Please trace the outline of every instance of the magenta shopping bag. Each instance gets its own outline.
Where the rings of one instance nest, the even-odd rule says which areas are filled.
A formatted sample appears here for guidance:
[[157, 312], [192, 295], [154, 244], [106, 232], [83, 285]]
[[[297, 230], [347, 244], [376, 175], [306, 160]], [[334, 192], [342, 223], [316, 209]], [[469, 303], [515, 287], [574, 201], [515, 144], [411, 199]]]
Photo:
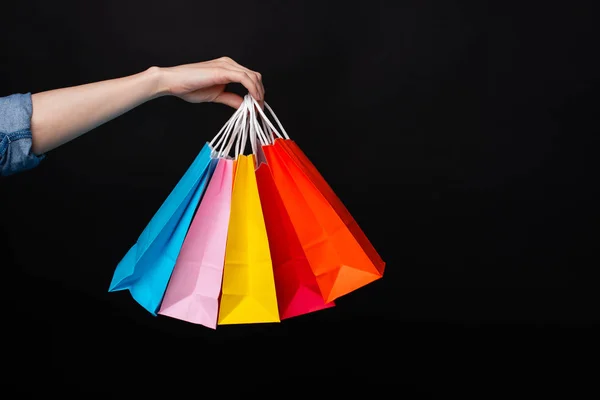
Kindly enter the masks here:
[[158, 314], [167, 316], [216, 329], [225, 253], [231, 203], [233, 171], [233, 160], [220, 158], [182, 246]]

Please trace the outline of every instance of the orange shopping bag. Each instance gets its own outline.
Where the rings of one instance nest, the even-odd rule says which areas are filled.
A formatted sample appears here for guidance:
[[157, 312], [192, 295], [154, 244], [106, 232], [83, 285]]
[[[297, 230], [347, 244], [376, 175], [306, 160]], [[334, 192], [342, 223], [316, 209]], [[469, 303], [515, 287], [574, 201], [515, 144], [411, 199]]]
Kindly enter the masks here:
[[316, 168], [311, 173], [311, 167], [287, 146], [282, 136], [259, 108], [263, 120], [280, 139], [275, 139], [271, 134], [271, 143], [261, 146], [271, 170], [276, 186], [302, 245], [325, 301], [329, 302], [368, 284], [382, 277], [384, 272], [385, 264], [373, 248], [341, 202], [319, 174], [315, 174]]
[[304, 173], [308, 175], [315, 186], [325, 197], [343, 221], [362, 248], [369, 257], [379, 272], [383, 275], [385, 267], [385, 263], [382, 259], [349, 211], [327, 182], [297, 144], [292, 139], [277, 139], [275, 144], [284, 147], [287, 152], [302, 169]]

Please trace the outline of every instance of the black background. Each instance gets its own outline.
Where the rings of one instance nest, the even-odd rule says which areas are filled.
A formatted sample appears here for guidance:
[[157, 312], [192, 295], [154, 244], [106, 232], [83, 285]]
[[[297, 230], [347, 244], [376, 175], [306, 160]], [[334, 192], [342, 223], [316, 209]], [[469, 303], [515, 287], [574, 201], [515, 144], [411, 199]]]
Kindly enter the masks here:
[[12, 372], [2, 378], [21, 391], [103, 393], [188, 392], [191, 397], [207, 396], [209, 387], [220, 397], [237, 392], [279, 396], [291, 394], [339, 396], [360, 392], [415, 397], [432, 393], [474, 393], [482, 398], [504, 391], [580, 390], [598, 374], [593, 356], [598, 314], [598, 88], [597, 42], [593, 9], [580, 2], [513, 6], [506, 2], [411, 1], [325, 2], [225, 1], [107, 1], [16, 1], [3, 6], [0, 25], [0, 95], [46, 90], [134, 74], [154, 65], [167, 66], [228, 56], [263, 74], [268, 100], [288, 131], [330, 183], [388, 264], [384, 278], [339, 300], [335, 308], [272, 325], [224, 326], [215, 331], [144, 312], [126, 292], [107, 293], [114, 268], [200, 150], [233, 112], [220, 104], [190, 104], [176, 98], [161, 98], [148, 103], [51, 152], [39, 168], [2, 180], [0, 189], [2, 293], [6, 296], [3, 306], [3, 359]]

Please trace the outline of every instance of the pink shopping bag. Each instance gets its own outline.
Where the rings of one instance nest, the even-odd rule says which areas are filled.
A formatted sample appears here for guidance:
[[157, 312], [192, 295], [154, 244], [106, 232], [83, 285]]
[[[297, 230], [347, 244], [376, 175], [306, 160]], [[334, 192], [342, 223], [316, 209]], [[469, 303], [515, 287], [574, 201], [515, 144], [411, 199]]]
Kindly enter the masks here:
[[183, 244], [162, 302], [159, 314], [216, 329], [222, 280], [231, 204], [233, 169], [233, 161], [224, 158], [220, 158], [198, 209]]

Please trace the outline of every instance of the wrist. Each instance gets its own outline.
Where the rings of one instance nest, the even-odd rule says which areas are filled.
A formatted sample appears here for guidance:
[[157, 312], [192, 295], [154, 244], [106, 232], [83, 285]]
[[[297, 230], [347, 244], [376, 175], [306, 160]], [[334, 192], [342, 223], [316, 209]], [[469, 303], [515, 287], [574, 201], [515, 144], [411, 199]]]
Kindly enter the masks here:
[[164, 72], [163, 68], [155, 66], [149, 68], [142, 73], [149, 82], [150, 92], [150, 99], [161, 97], [169, 94], [168, 88], [164, 85], [163, 78]]

